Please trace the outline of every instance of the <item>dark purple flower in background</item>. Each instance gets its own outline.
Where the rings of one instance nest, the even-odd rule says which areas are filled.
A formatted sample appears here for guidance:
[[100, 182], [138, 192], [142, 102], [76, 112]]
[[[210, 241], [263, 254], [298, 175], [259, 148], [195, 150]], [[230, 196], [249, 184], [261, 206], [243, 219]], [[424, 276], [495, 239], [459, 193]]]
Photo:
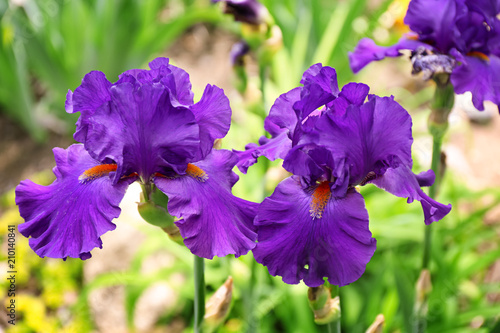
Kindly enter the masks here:
[[223, 8], [224, 13], [228, 14], [233, 15], [235, 21], [247, 23], [253, 25], [258, 25], [267, 21], [268, 16], [268, 12], [265, 6], [264, 6], [259, 2], [255, 0], [212, 0], [212, 3], [216, 3], [220, 2], [223, 4]]
[[429, 186], [435, 181], [432, 170], [416, 175], [412, 171], [411, 145], [413, 140], [411, 130], [412, 123], [409, 115], [393, 98], [368, 95], [369, 87], [363, 84], [349, 83], [339, 91], [335, 69], [316, 64], [306, 71], [301, 82], [303, 86], [292, 90], [277, 99], [265, 121], [265, 128], [273, 137], [261, 139], [260, 145], [252, 145], [244, 152], [238, 152], [240, 161], [238, 165], [243, 172], [255, 162], [258, 156], [265, 156], [270, 159], [284, 158], [283, 167], [293, 174], [278, 185], [273, 194], [262, 202], [258, 208], [255, 223], [257, 227], [258, 243], [253, 252], [257, 261], [268, 267], [270, 274], [281, 276], [286, 283], [295, 284], [303, 280], [306, 285], [313, 287], [323, 284], [326, 276], [331, 284], [346, 285], [358, 279], [363, 273], [376, 248], [376, 242], [368, 228], [368, 217], [363, 198], [356, 190], [354, 186], [372, 183], [397, 196], [420, 201], [423, 209], [426, 225], [439, 220], [449, 213], [451, 207], [436, 202], [422, 191], [421, 186]]
[[250, 52], [250, 48], [249, 44], [245, 41], [244, 40], [240, 40], [232, 46], [230, 53], [230, 58], [232, 66], [244, 66], [244, 57]]
[[188, 73], [171, 65], [166, 58], [158, 58], [150, 63], [150, 70], [131, 70], [124, 72], [116, 83], [109, 82], [103, 73], [95, 71], [86, 75], [79, 87], [67, 95], [66, 108], [68, 113], [81, 112], [74, 138], [83, 144], [75, 144], [66, 149], [54, 148], [56, 166], [53, 171], [57, 178], [50, 186], [42, 186], [25, 179], [16, 189], [16, 202], [26, 223], [19, 225], [19, 231], [30, 240], [30, 245], [39, 256], [44, 257], [89, 259], [93, 248], [102, 246], [100, 236], [116, 227], [111, 221], [120, 214], [119, 204], [129, 184], [137, 180], [144, 184], [153, 184], [169, 197], [168, 209], [171, 214], [181, 219], [176, 222], [187, 247], [196, 255], [207, 258], [230, 254], [243, 255], [255, 246], [256, 236], [252, 222], [255, 215], [256, 204], [237, 198], [231, 194], [231, 188], [239, 178], [232, 170], [238, 159], [232, 151], [213, 149], [214, 139], [225, 137], [230, 125], [231, 111], [228, 99], [220, 88], [208, 84], [200, 101], [194, 104]]
[[415, 72], [423, 71], [426, 79], [435, 74], [444, 73], [450, 74], [450, 79], [456, 93], [460, 94], [468, 91], [472, 92], [472, 100], [475, 107], [480, 110], [484, 110], [483, 101], [488, 100], [500, 106], [500, 20], [496, 17], [500, 12], [500, 1], [457, 0], [411, 0], [404, 21], [413, 32], [404, 36], [395, 45], [387, 47], [378, 46], [372, 40], [365, 38], [360, 41], [353, 53], [349, 54], [351, 67], [355, 73], [372, 61], [401, 55], [400, 50], [412, 50], [412, 61]]

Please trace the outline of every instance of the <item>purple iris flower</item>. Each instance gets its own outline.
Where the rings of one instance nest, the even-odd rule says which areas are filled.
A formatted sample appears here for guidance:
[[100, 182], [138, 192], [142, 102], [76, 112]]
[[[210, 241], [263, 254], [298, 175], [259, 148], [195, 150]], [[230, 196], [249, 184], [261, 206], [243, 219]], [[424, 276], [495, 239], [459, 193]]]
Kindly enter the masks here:
[[244, 58], [250, 51], [250, 47], [246, 41], [242, 40], [240, 40], [232, 46], [230, 53], [230, 57], [231, 63], [234, 66], [244, 66]]
[[412, 166], [411, 149], [412, 142], [411, 117], [393, 98], [368, 95], [369, 86], [350, 82], [339, 91], [335, 69], [315, 64], [305, 72], [301, 82], [303, 86], [294, 89], [282, 95], [277, 99], [265, 121], [265, 128], [273, 137], [261, 139], [260, 145], [250, 145], [245, 152], [238, 152], [240, 161], [238, 165], [243, 172], [255, 162], [258, 156], [265, 156], [270, 159], [284, 158], [283, 167], [293, 174], [278, 184], [273, 194], [259, 205], [254, 223], [257, 227], [258, 243], [253, 252], [257, 261], [268, 267], [270, 274], [281, 276], [286, 283], [295, 284], [303, 280], [307, 286], [314, 287], [323, 284], [326, 276], [331, 284], [346, 285], [358, 279], [363, 273], [376, 248], [376, 243], [368, 227], [368, 217], [363, 198], [354, 187], [371, 183], [399, 197], [407, 197], [409, 202], [416, 200], [421, 201], [426, 225], [439, 220], [449, 213], [452, 205], [444, 205], [433, 200], [422, 191], [421, 186], [430, 186], [434, 181], [434, 174], [432, 170], [416, 175], [411, 171]]
[[255, 0], [212, 0], [212, 3], [216, 3], [221, 2], [224, 4], [224, 13], [229, 14], [234, 16], [234, 20], [254, 25], [258, 25], [262, 23], [267, 19], [268, 13], [266, 7], [259, 2]]
[[427, 79], [437, 73], [445, 73], [450, 74], [450, 79], [456, 93], [460, 94], [468, 91], [472, 92], [472, 100], [475, 107], [480, 110], [484, 109], [483, 101], [488, 100], [500, 106], [500, 20], [496, 17], [500, 12], [500, 0], [411, 0], [404, 21], [413, 32], [402, 37], [395, 45], [387, 47], [378, 46], [371, 39], [365, 38], [360, 41], [353, 53], [349, 54], [351, 68], [356, 73], [372, 61], [401, 55], [399, 51], [405, 49], [412, 50], [413, 72], [423, 71]]
[[150, 63], [150, 70], [129, 70], [120, 75], [116, 83], [110, 83], [102, 72], [94, 71], [87, 74], [78, 88], [67, 94], [66, 109], [68, 113], [81, 112], [74, 138], [83, 144], [75, 144], [66, 149], [54, 148], [56, 166], [53, 171], [57, 178], [50, 186], [42, 186], [25, 179], [16, 189], [16, 202], [26, 223], [19, 225], [19, 231], [30, 240], [30, 246], [41, 257], [89, 259], [93, 248], [103, 246], [100, 236], [116, 227], [111, 221], [120, 214], [119, 204], [129, 184], [137, 180], [149, 186], [153, 184], [169, 197], [168, 212], [180, 219], [176, 223], [187, 247], [196, 255], [210, 259], [214, 256], [224, 256], [228, 254], [243, 255], [255, 246], [256, 235], [253, 224], [257, 204], [233, 196], [230, 190], [239, 178], [232, 170], [238, 159], [234, 152], [213, 149], [214, 140], [225, 136], [230, 126], [231, 111], [228, 99], [220, 88], [208, 84], [200, 101], [194, 104], [188, 73], [170, 64], [166, 58], [157, 58]]

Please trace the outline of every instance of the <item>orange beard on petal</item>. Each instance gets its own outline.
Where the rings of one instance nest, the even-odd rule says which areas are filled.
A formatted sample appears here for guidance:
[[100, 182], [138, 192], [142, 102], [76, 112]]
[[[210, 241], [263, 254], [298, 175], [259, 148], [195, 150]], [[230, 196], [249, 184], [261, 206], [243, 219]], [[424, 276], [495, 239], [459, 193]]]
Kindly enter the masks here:
[[117, 170], [117, 165], [115, 164], [101, 164], [86, 170], [81, 174], [78, 178], [81, 183], [91, 181], [97, 178], [99, 178]]
[[197, 166], [193, 164], [189, 163], [187, 166], [186, 173], [190, 176], [202, 182], [206, 181], [208, 179], [208, 175], [202, 169]]
[[309, 211], [313, 219], [317, 219], [321, 218], [325, 208], [328, 202], [331, 197], [331, 192], [330, 187], [328, 181], [323, 181], [317, 186], [312, 195], [312, 200], [310, 205], [310, 209]]

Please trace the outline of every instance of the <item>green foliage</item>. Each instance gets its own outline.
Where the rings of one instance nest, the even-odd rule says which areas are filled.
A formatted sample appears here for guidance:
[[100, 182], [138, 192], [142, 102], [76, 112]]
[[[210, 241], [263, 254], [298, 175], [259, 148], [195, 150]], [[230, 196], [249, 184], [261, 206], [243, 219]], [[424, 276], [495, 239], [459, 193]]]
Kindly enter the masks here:
[[222, 16], [216, 8], [204, 2], [155, 0], [151, 1], [125, 0], [95, 1], [38, 0], [25, 2], [21, 7], [12, 3], [6, 7], [0, 27], [1, 36], [0, 51], [0, 109], [22, 125], [36, 139], [42, 139], [47, 126], [52, 129], [62, 120], [69, 124], [61, 129], [70, 133], [76, 117], [65, 113], [64, 108], [65, 97], [68, 89], [74, 90], [79, 84], [84, 75], [92, 70], [104, 71], [110, 81], [116, 81], [119, 74], [128, 69], [141, 67], [174, 42], [186, 29], [199, 22], [218, 22]]

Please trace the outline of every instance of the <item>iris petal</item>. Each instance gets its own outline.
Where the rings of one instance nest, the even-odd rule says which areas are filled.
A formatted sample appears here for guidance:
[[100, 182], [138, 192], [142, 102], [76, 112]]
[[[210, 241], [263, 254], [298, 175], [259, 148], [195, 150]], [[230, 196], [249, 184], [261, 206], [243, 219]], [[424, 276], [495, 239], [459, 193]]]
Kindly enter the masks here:
[[284, 132], [270, 139], [263, 136], [260, 140], [261, 145], [253, 144], [248, 144], [245, 151], [233, 151], [238, 155], [238, 160], [237, 166], [241, 172], [246, 173], [249, 167], [257, 162], [258, 157], [264, 156], [270, 160], [273, 161], [279, 158], [284, 158], [292, 146], [287, 132]]
[[425, 224], [427, 225], [440, 220], [450, 212], [451, 208], [451, 204], [445, 205], [438, 202], [426, 195], [420, 187], [419, 181], [425, 180], [425, 185], [429, 185], [429, 173], [417, 175], [413, 174], [407, 166], [401, 165], [399, 167], [388, 169], [383, 176], [371, 181], [372, 183], [396, 196], [408, 198], [408, 203], [417, 200], [421, 202], [424, 214]]
[[31, 237], [29, 242], [32, 249], [41, 257], [64, 258], [68, 257], [86, 259], [91, 257], [90, 251], [96, 247], [103, 248], [100, 236], [116, 227], [111, 221], [120, 215], [119, 204], [124, 195], [126, 189], [133, 179], [122, 180], [114, 186], [107, 175], [102, 175], [92, 180], [83, 182], [79, 180], [79, 176], [87, 170], [97, 166], [99, 162], [90, 157], [81, 144], [75, 144], [65, 150], [58, 148], [53, 149], [57, 165], [53, 170], [57, 178], [50, 186], [42, 186], [27, 180], [23, 181], [16, 189], [16, 203], [19, 207], [20, 213], [26, 222], [19, 225], [19, 231], [26, 237]]
[[246, 173], [249, 167], [257, 162], [258, 157], [263, 156], [272, 161], [278, 158], [285, 158], [292, 145], [292, 141], [293, 133], [297, 125], [297, 116], [293, 108], [294, 103], [300, 99], [300, 94], [301, 88], [295, 88], [286, 93], [281, 95], [277, 98], [264, 122], [264, 128], [272, 135], [271, 139], [263, 136], [259, 139], [259, 145], [254, 144], [250, 144], [245, 147], [245, 151], [234, 151], [238, 156], [239, 160], [237, 165], [241, 172]]
[[301, 122], [312, 112], [318, 108], [330, 102], [336, 98], [340, 92], [338, 87], [336, 69], [316, 63], [304, 72], [301, 82], [303, 84], [303, 88], [301, 89], [300, 100], [294, 104], [294, 108], [297, 112], [298, 118]]
[[331, 284], [343, 286], [353, 282], [359, 278], [363, 273], [376, 248], [376, 242], [368, 228], [368, 215], [364, 205], [364, 200], [360, 194], [351, 189], [344, 198], [330, 198], [326, 204], [320, 218], [311, 217], [312, 190], [304, 190], [298, 177], [292, 176], [281, 182], [271, 196], [265, 199], [259, 207], [255, 222], [258, 228], [258, 243], [253, 252], [257, 261], [268, 267], [270, 275], [280, 275], [285, 283], [296, 284], [303, 280], [305, 284], [311, 287], [315, 287], [324, 283], [325, 276]]
[[[359, 107], [354, 104], [349, 105], [343, 113], [338, 110], [329, 113], [317, 121], [317, 131], [308, 134], [304, 137], [303, 142], [311, 142], [326, 147], [333, 152], [334, 156], [346, 156], [349, 164], [351, 165], [350, 174], [351, 179], [350, 184], [359, 184], [369, 172], [374, 171], [378, 174], [383, 173], [381, 162], [385, 161], [396, 155], [402, 163], [411, 167], [412, 163], [411, 152], [412, 137], [411, 132], [411, 116], [391, 97], [370, 96], [368, 101]], [[349, 89], [358, 90], [353, 84]]]
[[66, 103], [66, 109], [68, 113], [81, 112], [88, 112], [92, 113], [102, 105], [111, 99], [109, 89], [112, 84], [105, 77], [104, 73], [97, 71], [92, 71], [84, 76], [82, 83], [79, 87], [75, 89], [73, 94], [70, 90], [68, 93]]
[[475, 107], [480, 110], [484, 110], [484, 101], [489, 100], [500, 106], [500, 58], [494, 55], [490, 55], [489, 60], [484, 60], [477, 57], [465, 56], [463, 63], [454, 69], [451, 75], [451, 81], [454, 87], [456, 93], [460, 94], [469, 91], [472, 93], [472, 101]]
[[191, 110], [193, 113], [200, 130], [200, 151], [198, 155], [194, 160], [200, 160], [209, 154], [214, 144], [215, 139], [224, 137], [227, 133], [230, 127], [231, 119], [231, 110], [228, 98], [224, 94], [223, 90], [215, 86], [207, 85], [200, 101], [192, 106]]
[[174, 178], [156, 177], [154, 181], [157, 187], [169, 197], [168, 209], [169, 213], [181, 219], [175, 223], [179, 228], [185, 244], [193, 254], [210, 259], [214, 256], [225, 256], [232, 253], [236, 256], [244, 255], [255, 246], [256, 235], [253, 223], [257, 204], [243, 200], [232, 195], [231, 190], [238, 177], [232, 170], [237, 160], [236, 155], [230, 151], [222, 150], [214, 150], [205, 159], [193, 164], [207, 175], [202, 179], [190, 176], [190, 173]]
[[465, 10], [463, 1], [449, 0], [412, 0], [409, 5], [407, 13], [404, 20], [405, 24], [409, 25], [411, 30], [419, 35], [419, 40], [424, 41], [431, 41], [440, 52], [446, 53], [460, 41], [459, 38], [454, 38], [457, 36], [455, 24], [458, 16]]
[[416, 40], [408, 38], [408, 36], [402, 38], [394, 45], [386, 47], [376, 45], [374, 41], [368, 38], [361, 39], [353, 52], [349, 52], [348, 55], [351, 69], [355, 73], [359, 72], [360, 70], [373, 61], [378, 61], [388, 57], [397, 57], [403, 55], [398, 51], [403, 50], [415, 50], [420, 46], [433, 50], [432, 46]]
[[192, 91], [192, 87], [188, 73], [182, 69], [177, 67], [170, 64], [168, 58], [159, 57], [150, 62], [149, 66], [152, 70], [156, 69], [160, 69], [164, 68], [170, 72], [173, 80], [173, 84], [168, 84], [164, 83], [170, 90], [173, 94], [179, 103], [185, 105], [191, 105], [194, 103], [193, 100], [194, 95]]
[[117, 177], [135, 172], [144, 177], [148, 178], [156, 172], [160, 172], [162, 167], [170, 167], [177, 171], [184, 168], [194, 156], [199, 149], [199, 128], [192, 113], [188, 108], [181, 106], [174, 107], [169, 97], [170, 92], [161, 85], [152, 83], [124, 82], [110, 87], [111, 101], [102, 105], [92, 114], [82, 113], [74, 138], [83, 143], [91, 156], [100, 161], [110, 159], [118, 164]]

